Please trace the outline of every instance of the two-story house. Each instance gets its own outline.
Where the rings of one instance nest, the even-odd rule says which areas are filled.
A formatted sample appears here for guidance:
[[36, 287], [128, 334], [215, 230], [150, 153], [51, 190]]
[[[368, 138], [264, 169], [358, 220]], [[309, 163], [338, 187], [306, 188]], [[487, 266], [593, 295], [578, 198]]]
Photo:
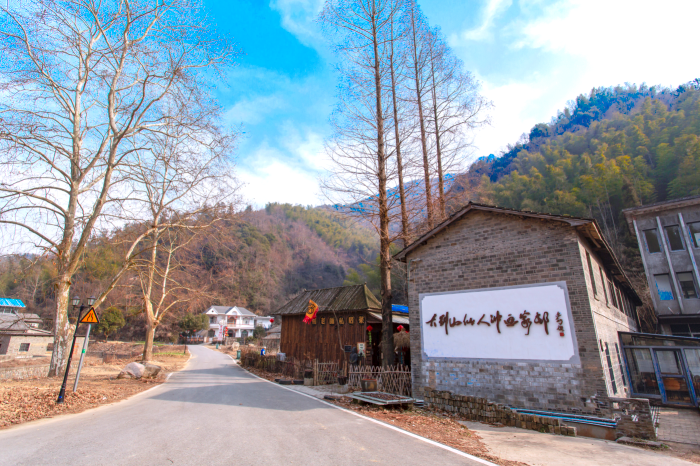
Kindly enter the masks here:
[[210, 327], [205, 336], [208, 338], [219, 338], [225, 332], [228, 337], [236, 338], [252, 336], [255, 325], [255, 319], [261, 317], [244, 308], [236, 306], [232, 307], [226, 306], [212, 306], [203, 313], [208, 316]]

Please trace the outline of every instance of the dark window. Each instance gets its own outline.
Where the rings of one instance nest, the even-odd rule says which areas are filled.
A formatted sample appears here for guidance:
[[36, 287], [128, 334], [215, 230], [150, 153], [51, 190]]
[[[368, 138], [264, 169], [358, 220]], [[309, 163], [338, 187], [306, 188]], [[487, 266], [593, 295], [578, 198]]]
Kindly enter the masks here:
[[28, 352], [30, 347], [30, 343], [21, 343], [19, 349], [20, 352]]
[[593, 290], [594, 296], [597, 296], [597, 291], [593, 269], [591, 258], [589, 253], [587, 252], [586, 251], [586, 255], [589, 272]]
[[606, 305], [609, 304], [608, 296], [606, 288], [606, 278], [601, 267], [599, 267], [599, 270], [602, 282], [602, 286], [604, 293]]
[[663, 301], [667, 301], [674, 300], [674, 296], [671, 283], [670, 282], [669, 274], [661, 274], [659, 275], [654, 275], [657, 291], [659, 298]]
[[48, 342], [46, 351], [53, 351], [54, 347], [54, 343], [49, 343]]
[[657, 253], [661, 252], [661, 247], [656, 228], [644, 231], [645, 238], [648, 252], [651, 253]]
[[679, 226], [675, 225], [665, 227], [667, 238], [671, 251], [683, 250], [684, 246]]
[[683, 336], [690, 337], [691, 335], [690, 331], [689, 326], [688, 324], [672, 324], [670, 325], [671, 333], [674, 336]]
[[700, 338], [700, 324], [689, 324], [690, 332], [691, 332], [691, 336], [698, 338]]
[[614, 308], [619, 308], [615, 291], [615, 286], [609, 279], [607, 283], [610, 291], [610, 295], [612, 303]]
[[615, 288], [616, 296], [618, 304], [618, 308], [619, 310], [624, 312], [624, 306], [622, 300], [621, 294], [619, 288], [616, 286]]
[[682, 272], [677, 274], [678, 279], [680, 286], [682, 296], [686, 299], [698, 298], [698, 294], [696, 289], [695, 282], [692, 272]]
[[688, 224], [689, 234], [692, 243], [695, 248], [700, 248], [700, 222], [697, 222]]

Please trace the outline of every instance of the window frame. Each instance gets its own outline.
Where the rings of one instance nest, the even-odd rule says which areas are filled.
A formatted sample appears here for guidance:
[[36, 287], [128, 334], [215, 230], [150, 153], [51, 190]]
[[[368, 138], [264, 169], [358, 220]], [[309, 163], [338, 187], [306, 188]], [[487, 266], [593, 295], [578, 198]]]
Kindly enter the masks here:
[[700, 234], [700, 221], [696, 221], [698, 222], [693, 222], [687, 223], [688, 233], [692, 247], [696, 249], [700, 249], [700, 241], [697, 241], [694, 235], [693, 236], [692, 226], [697, 225], [698, 231]]
[[[670, 273], [665, 273], [663, 274], [655, 274], [653, 275], [655, 283], [657, 294], [660, 301], [677, 301], [677, 299], [672, 281], [674, 279]], [[661, 276], [667, 277], [669, 284], [671, 296], [671, 299], [662, 299], [662, 298], [659, 292], [658, 279], [656, 278]]]
[[601, 276], [602, 284], [602, 286], [604, 294], [606, 306], [609, 306], [609, 299], [607, 291], [607, 286], [606, 282], [607, 278], [601, 266], [599, 264], [599, 272]]
[[[698, 285], [696, 282], [693, 272], [677, 272], [676, 275], [681, 294], [683, 295], [683, 299], [696, 299], [700, 298], [700, 295], [698, 291]], [[680, 277], [681, 274], [688, 274], [690, 277], [690, 281], [693, 285], [695, 296], [693, 297], [685, 297], [684, 289]], [[685, 282], [689, 282], [686, 279]]]
[[[664, 229], [664, 235], [669, 247], [669, 252], [677, 252], [686, 250], [682, 232], [680, 225], [668, 225], [663, 227]], [[677, 230], [678, 238], [679, 239], [681, 248], [679, 249], [674, 249], [671, 243], [671, 240], [669, 234], [669, 230], [674, 228]]]
[[31, 344], [32, 343], [22, 342], [24, 343], [20, 343], [19, 350], [19, 352], [29, 352], [29, 351]]
[[598, 300], [598, 295], [594, 272], [591, 258], [590, 253], [586, 250], [586, 255], [588, 267], [592, 285], [594, 297]]
[[[648, 254], [656, 254], [663, 253], [663, 241], [659, 239], [658, 228], [650, 228], [652, 229], [643, 230], [644, 241], [646, 248]], [[657, 243], [659, 247], [659, 250], [653, 252], [650, 250], [647, 233], [653, 231], [656, 238]]]

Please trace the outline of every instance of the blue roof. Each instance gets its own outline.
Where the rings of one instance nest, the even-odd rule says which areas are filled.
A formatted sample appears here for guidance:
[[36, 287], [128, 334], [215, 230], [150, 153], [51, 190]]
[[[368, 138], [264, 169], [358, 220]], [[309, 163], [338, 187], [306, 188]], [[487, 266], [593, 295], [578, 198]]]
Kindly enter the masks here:
[[405, 313], [408, 314], [409, 312], [409, 308], [407, 307], [409, 306], [392, 304], [392, 311], [395, 312]]
[[0, 306], [11, 307], [18, 307], [22, 308], [26, 307], [24, 303], [21, 300], [17, 299], [4, 298], [0, 298]]

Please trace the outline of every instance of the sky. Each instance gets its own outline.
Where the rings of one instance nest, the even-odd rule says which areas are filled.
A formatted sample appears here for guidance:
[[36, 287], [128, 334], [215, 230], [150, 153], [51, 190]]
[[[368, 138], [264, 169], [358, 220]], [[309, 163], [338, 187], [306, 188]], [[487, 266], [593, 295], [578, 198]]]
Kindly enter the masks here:
[[[547, 122], [581, 93], [588, 93], [592, 88], [628, 83], [675, 86], [700, 76], [700, 66], [693, 48], [700, 2], [696, 0], [667, 0], [663, 2], [642, 0], [418, 0], [431, 26], [439, 26], [455, 53], [482, 84], [482, 94], [494, 104], [490, 112], [491, 124], [474, 132], [474, 152], [464, 155], [470, 159], [499, 153], [538, 123]], [[235, 155], [244, 200], [257, 208], [271, 202], [313, 205], [325, 204], [318, 181], [330, 164], [324, 153], [324, 141], [330, 134], [330, 116], [335, 104], [336, 81], [334, 57], [315, 20], [324, 0], [204, 0], [206, 11], [222, 33], [228, 34], [243, 52], [236, 65], [217, 86], [217, 96], [225, 111], [226, 121], [244, 131]]]

